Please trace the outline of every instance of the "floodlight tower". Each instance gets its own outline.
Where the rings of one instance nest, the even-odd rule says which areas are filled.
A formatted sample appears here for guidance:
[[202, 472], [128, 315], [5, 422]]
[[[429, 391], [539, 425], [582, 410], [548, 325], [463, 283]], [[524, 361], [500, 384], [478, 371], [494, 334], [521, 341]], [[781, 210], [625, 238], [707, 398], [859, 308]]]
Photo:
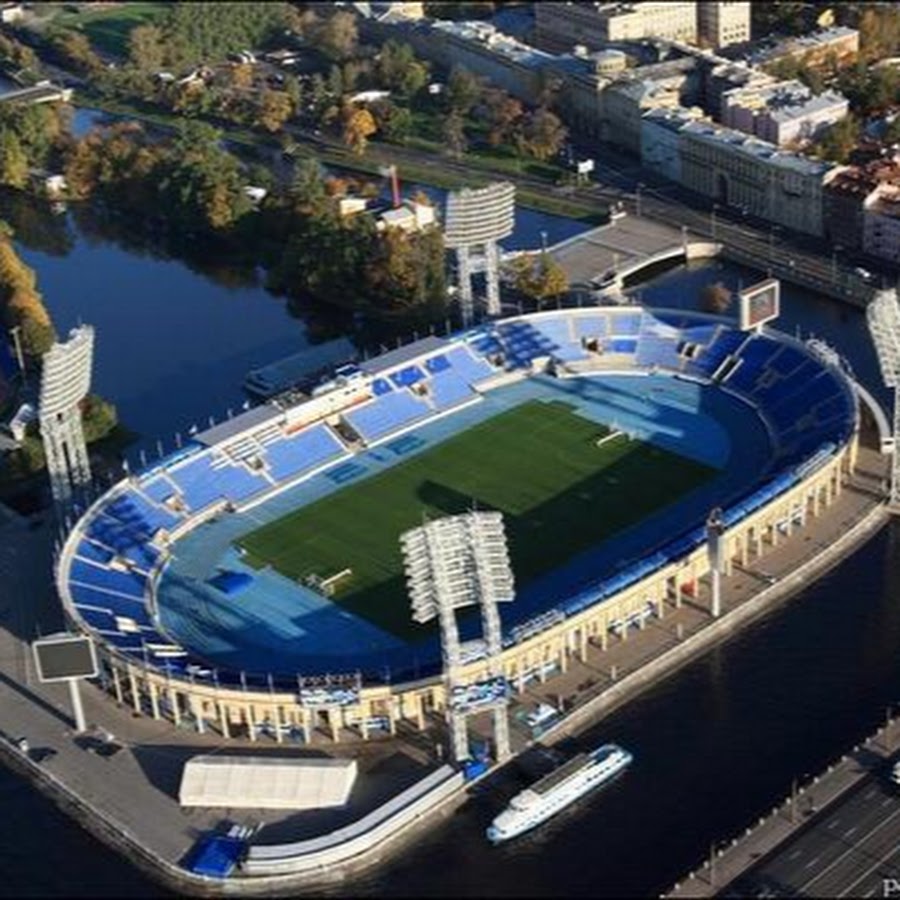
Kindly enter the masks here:
[[65, 506], [71, 499], [75, 490], [89, 483], [91, 478], [88, 454], [82, 424], [80, 405], [89, 393], [94, 341], [94, 328], [85, 325], [71, 330], [67, 341], [54, 343], [43, 359], [39, 406], [39, 421], [54, 503]]
[[713, 617], [718, 618], [721, 614], [721, 576], [723, 568], [722, 539], [725, 527], [721, 517], [722, 513], [721, 509], [715, 507], [710, 513], [706, 521], [707, 541], [707, 551], [711, 575], [712, 600], [711, 611]]
[[496, 316], [501, 313], [499, 287], [499, 250], [497, 241], [510, 235], [513, 231], [515, 218], [515, 185], [507, 182], [498, 182], [479, 189], [464, 189], [448, 194], [445, 218], [445, 245], [450, 249], [456, 250], [461, 308], [464, 324], [469, 325], [473, 318], [473, 300], [472, 287], [473, 261], [470, 254], [475, 249], [483, 246], [487, 309], [489, 315]]
[[475, 710], [493, 708], [497, 758], [502, 761], [510, 754], [506, 695], [484, 698], [470, 698], [461, 674], [462, 656], [455, 610], [477, 604], [481, 605], [483, 630], [489, 673], [493, 679], [501, 678], [500, 654], [502, 649], [501, 632], [497, 603], [513, 600], [513, 581], [501, 514], [496, 512], [473, 512], [441, 518], [406, 532], [400, 537], [414, 621], [425, 623], [437, 617], [440, 625], [448, 712], [454, 758], [458, 762], [469, 757], [466, 717]]
[[893, 413], [893, 441], [891, 466], [890, 505], [893, 510], [900, 511], [900, 407], [898, 403], [897, 390], [900, 385], [900, 311], [896, 292], [893, 288], [877, 291], [873, 300], [867, 308], [867, 321], [871, 337], [875, 346], [883, 379], [886, 385], [892, 391]]

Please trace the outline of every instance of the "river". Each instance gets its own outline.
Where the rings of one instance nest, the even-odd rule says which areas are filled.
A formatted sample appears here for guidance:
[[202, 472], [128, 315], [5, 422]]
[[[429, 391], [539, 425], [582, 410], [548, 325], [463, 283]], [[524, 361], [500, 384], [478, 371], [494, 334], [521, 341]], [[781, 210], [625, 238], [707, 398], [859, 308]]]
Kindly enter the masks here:
[[[487, 846], [482, 830], [503, 801], [491, 795], [477, 796], [394, 864], [342, 887], [339, 892], [389, 896], [573, 896], [656, 895], [701, 860], [713, 839], [739, 831], [786, 794], [793, 777], [813, 774], [879, 724], [887, 706], [900, 699], [900, 609], [896, 606], [898, 530], [893, 525], [795, 600], [685, 668], [591, 730], [582, 739], [585, 745], [601, 739], [620, 741], [634, 751], [637, 763], [618, 783], [529, 837], [498, 849]], [[98, 327], [95, 388], [118, 405], [122, 420], [145, 437], [168, 435], [240, 403], [240, 381], [249, 367], [303, 346], [322, 326], [290, 316], [283, 300], [264, 292], [255, 274], [148, 253], [121, 237], [103, 233], [73, 214], [46, 220], [31, 208], [17, 211], [19, 251], [37, 273], [39, 286], [60, 332], [82, 320]], [[0, 826], [0, 896], [144, 896], [160, 892], [117, 857], [96, 844], [24, 784], [0, 768], [0, 790], [6, 813]], [[826, 337], [849, 359], [860, 378], [882, 394], [862, 314], [785, 285], [781, 327]], [[695, 307], [703, 283], [749, 284], [758, 274], [710, 262], [673, 271], [638, 289], [644, 303]], [[519, 234], [524, 246], [536, 244], [535, 224]]]

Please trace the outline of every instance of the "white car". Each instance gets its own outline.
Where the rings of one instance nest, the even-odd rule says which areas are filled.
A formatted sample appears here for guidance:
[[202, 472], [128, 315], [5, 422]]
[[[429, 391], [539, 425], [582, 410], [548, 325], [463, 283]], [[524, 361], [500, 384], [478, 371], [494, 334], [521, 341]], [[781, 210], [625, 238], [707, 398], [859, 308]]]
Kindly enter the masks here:
[[856, 275], [860, 278], [865, 281], [873, 280], [875, 276], [870, 272], [864, 268], [857, 266], [853, 270]]

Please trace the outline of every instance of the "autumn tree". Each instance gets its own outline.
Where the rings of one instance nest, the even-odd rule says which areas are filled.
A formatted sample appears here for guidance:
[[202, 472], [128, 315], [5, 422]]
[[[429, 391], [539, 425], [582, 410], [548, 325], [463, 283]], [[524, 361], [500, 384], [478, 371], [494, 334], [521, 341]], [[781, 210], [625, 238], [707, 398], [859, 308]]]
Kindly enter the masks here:
[[358, 42], [358, 31], [355, 18], [352, 13], [342, 10], [335, 13], [326, 19], [319, 21], [314, 31], [314, 44], [329, 58], [340, 61], [349, 58], [355, 54]]
[[128, 57], [133, 66], [139, 70], [146, 73], [156, 72], [162, 69], [165, 59], [165, 50], [162, 30], [153, 24], [136, 25], [128, 34]]
[[253, 124], [273, 133], [280, 130], [293, 113], [293, 107], [290, 99], [286, 93], [281, 91], [264, 90], [260, 96], [256, 111], [256, 115]]
[[28, 158], [17, 136], [12, 130], [6, 129], [0, 131], [0, 185], [20, 189], [26, 186], [28, 178]]
[[550, 158], [560, 151], [565, 142], [568, 132], [556, 115], [545, 108], [539, 108], [525, 117], [521, 128], [516, 135], [516, 142], [520, 152], [542, 161]]
[[442, 134], [448, 154], [457, 159], [461, 158], [468, 146], [463, 116], [457, 110], [453, 110], [444, 121]]
[[366, 107], [358, 107], [353, 104], [347, 104], [344, 109], [343, 118], [343, 141], [355, 155], [362, 155], [365, 151], [369, 139], [377, 130], [377, 126], [371, 112]]
[[0, 233], [0, 308], [8, 328], [19, 327], [24, 351], [32, 356], [40, 356], [50, 348], [56, 336], [52, 322], [36, 286], [35, 273], [16, 254], [10, 235], [5, 231]]
[[514, 259], [507, 267], [515, 289], [525, 296], [540, 303], [559, 297], [569, 289], [568, 280], [563, 269], [547, 251], [534, 255], [524, 254]]
[[94, 75], [103, 69], [103, 63], [93, 49], [87, 37], [82, 33], [72, 30], [67, 30], [53, 39], [53, 48], [62, 59], [65, 64], [80, 74], [85, 75]]
[[453, 66], [447, 84], [445, 92], [446, 101], [451, 111], [457, 113], [462, 116], [466, 115], [478, 99], [481, 92], [481, 85], [477, 77], [461, 66]]
[[486, 92], [484, 100], [484, 116], [489, 123], [488, 142], [493, 148], [512, 141], [516, 124], [521, 120], [524, 112], [521, 102], [510, 95], [504, 90], [496, 88], [491, 88]]
[[720, 281], [704, 286], [700, 293], [700, 306], [701, 310], [708, 313], [721, 314], [725, 312], [731, 304], [732, 300], [732, 292], [723, 282]]

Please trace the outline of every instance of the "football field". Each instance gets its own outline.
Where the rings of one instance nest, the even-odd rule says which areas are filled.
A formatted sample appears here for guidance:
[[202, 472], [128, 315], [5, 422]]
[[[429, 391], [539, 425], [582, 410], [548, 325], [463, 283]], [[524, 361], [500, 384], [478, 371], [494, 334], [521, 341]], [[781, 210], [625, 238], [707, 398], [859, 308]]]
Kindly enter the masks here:
[[693, 490], [715, 475], [717, 470], [624, 435], [612, 435], [601, 425], [579, 415], [568, 404], [533, 400], [495, 416], [372, 478], [353, 484], [246, 535], [237, 541], [251, 566], [271, 565], [289, 579], [328, 578], [345, 572], [335, 583], [333, 601], [403, 639], [421, 636], [424, 628], [411, 622], [399, 543], [400, 533], [428, 519], [482, 508], [503, 511], [516, 584], [521, 586]]

